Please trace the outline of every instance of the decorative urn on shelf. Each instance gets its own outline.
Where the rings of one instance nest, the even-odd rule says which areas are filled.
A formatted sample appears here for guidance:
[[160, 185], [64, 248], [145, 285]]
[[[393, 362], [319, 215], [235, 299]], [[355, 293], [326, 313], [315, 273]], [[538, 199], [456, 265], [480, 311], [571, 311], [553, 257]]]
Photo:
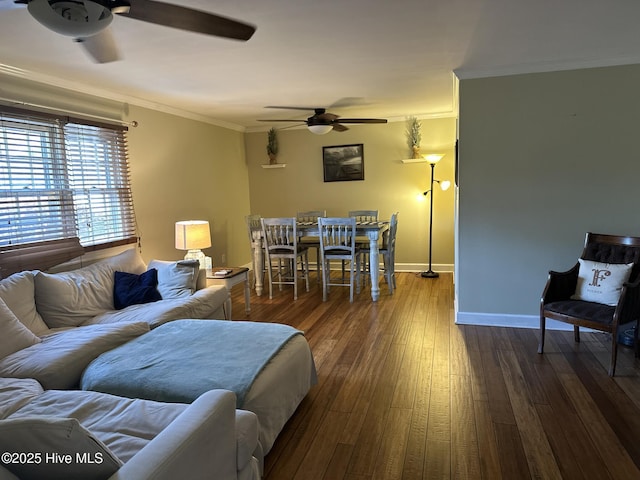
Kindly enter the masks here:
[[278, 143], [276, 129], [272, 127], [268, 132], [268, 140], [266, 148], [269, 158], [269, 164], [273, 165], [277, 163]]

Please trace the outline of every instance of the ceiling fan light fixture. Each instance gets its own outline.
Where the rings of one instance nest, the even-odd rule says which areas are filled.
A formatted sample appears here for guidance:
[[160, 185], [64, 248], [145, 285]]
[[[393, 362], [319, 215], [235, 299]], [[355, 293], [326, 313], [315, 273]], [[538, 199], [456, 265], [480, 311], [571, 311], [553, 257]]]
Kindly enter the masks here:
[[123, 0], [116, 0], [112, 2], [111, 1], [110, 9], [111, 13], [116, 14], [126, 14], [130, 12], [130, 8], [131, 8], [129, 1]]
[[30, 0], [27, 6], [29, 13], [40, 23], [49, 29], [60, 34], [73, 37], [86, 37], [94, 35], [106, 28], [113, 21], [113, 16], [108, 8], [90, 0], [85, 0], [80, 2], [65, 0]]
[[308, 125], [308, 127], [309, 131], [317, 135], [321, 135], [326, 134], [332, 130], [334, 126], [330, 125], [316, 124], [318, 125]]

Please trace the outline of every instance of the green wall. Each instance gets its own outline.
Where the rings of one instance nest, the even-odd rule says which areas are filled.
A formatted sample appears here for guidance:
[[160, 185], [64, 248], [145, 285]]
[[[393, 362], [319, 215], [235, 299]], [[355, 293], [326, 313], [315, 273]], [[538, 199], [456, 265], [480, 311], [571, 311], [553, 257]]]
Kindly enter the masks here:
[[[142, 248], [142, 256], [147, 262], [152, 259], [178, 259], [183, 257], [185, 252], [174, 249], [174, 223], [179, 220], [198, 219], [207, 220], [211, 223], [212, 247], [203, 251], [212, 257], [215, 265], [222, 265], [222, 256], [226, 255], [226, 263], [236, 265], [248, 263], [250, 256], [244, 219], [249, 210], [249, 186], [245, 157], [243, 132], [228, 129], [200, 120], [104, 98], [6, 75], [0, 75], [3, 97], [87, 115], [96, 115], [124, 121], [136, 121], [138, 126], [129, 128], [128, 140], [132, 189]], [[105, 253], [87, 254], [88, 260]]]
[[180, 220], [209, 220], [213, 246], [203, 251], [212, 258], [214, 265], [240, 265], [249, 262], [250, 256], [244, 217], [249, 208], [248, 176], [245, 160], [243, 133], [198, 121], [143, 108], [132, 106], [129, 110], [129, 119], [138, 121], [138, 126], [129, 130], [130, 163], [133, 195], [142, 242], [143, 255], [145, 259], [157, 258], [168, 259], [181, 258], [186, 252], [176, 250], [174, 244], [174, 223]]
[[[126, 103], [125, 99], [90, 94], [1, 74], [3, 97], [50, 106], [57, 109], [137, 122], [139, 126], [128, 129], [132, 189], [144, 260], [181, 258], [185, 253], [174, 248], [174, 224], [176, 220], [201, 219], [211, 222], [213, 246], [204, 252], [213, 257], [214, 265], [241, 265], [250, 263], [250, 252], [244, 219], [251, 212], [269, 216], [294, 216], [298, 210], [326, 209], [329, 215], [345, 215], [349, 209], [379, 209], [381, 218], [389, 218], [394, 211], [400, 212], [397, 246], [397, 270], [418, 271], [426, 269], [428, 262], [428, 201], [421, 193], [429, 188], [430, 170], [428, 164], [404, 164], [400, 161], [409, 157], [404, 119], [383, 124], [351, 125], [347, 132], [317, 136], [304, 129], [286, 129], [279, 132], [280, 152], [278, 162], [288, 164], [283, 170], [265, 170], [260, 165], [268, 162], [266, 151], [266, 131], [248, 133], [219, 126], [205, 119], [189, 118], [159, 106], [144, 107]], [[454, 210], [455, 188], [444, 192], [436, 189], [433, 226], [433, 265], [435, 270], [452, 271], [454, 262]], [[364, 144], [365, 181], [324, 183], [322, 167], [322, 146]], [[422, 153], [438, 152], [445, 155], [436, 168], [436, 178], [453, 180], [456, 118], [422, 119]]]
[[[297, 211], [312, 210], [326, 210], [329, 216], [344, 216], [349, 210], [378, 209], [380, 218], [389, 219], [393, 212], [399, 212], [396, 260], [396, 270], [415, 271], [425, 270], [428, 263], [428, 229], [429, 219], [428, 200], [421, 193], [429, 189], [430, 169], [427, 163], [405, 164], [400, 160], [410, 158], [406, 139], [406, 123], [403, 119], [385, 124], [350, 125], [347, 132], [331, 132], [325, 135], [314, 135], [305, 128], [279, 130], [278, 135], [280, 150], [277, 162], [287, 164], [284, 169], [263, 169], [261, 165], [268, 162], [266, 151], [267, 131], [249, 133], [245, 135], [252, 212], [266, 216], [295, 216]], [[451, 271], [454, 263], [454, 206], [455, 188], [446, 191], [436, 190], [434, 199], [433, 244], [433, 264], [436, 271]], [[436, 166], [436, 178], [453, 181], [456, 118], [421, 119], [422, 131], [421, 153], [437, 152], [446, 154]], [[322, 163], [322, 146], [364, 144], [364, 181], [324, 182]]]
[[637, 203], [636, 187], [640, 172], [638, 145], [640, 122], [640, 65], [460, 80], [459, 160], [459, 216], [457, 226], [457, 319], [464, 323], [535, 324], [541, 294], [549, 270], [565, 270], [574, 265], [580, 253], [586, 231], [640, 236], [640, 215]]

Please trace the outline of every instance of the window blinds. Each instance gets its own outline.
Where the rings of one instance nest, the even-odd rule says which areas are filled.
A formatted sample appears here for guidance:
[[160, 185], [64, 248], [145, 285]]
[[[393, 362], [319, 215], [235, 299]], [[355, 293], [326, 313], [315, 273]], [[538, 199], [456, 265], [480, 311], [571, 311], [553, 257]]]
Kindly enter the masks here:
[[64, 140], [57, 120], [52, 118], [32, 119], [18, 115], [8, 116], [0, 113], [0, 245], [8, 245], [71, 237], [75, 236], [76, 229], [71, 192], [66, 186], [66, 168], [64, 162]]
[[64, 127], [67, 169], [77, 222], [78, 234], [83, 245], [93, 245], [135, 237], [136, 227], [130, 183], [126, 144], [126, 139], [122, 131], [112, 130], [94, 126], [74, 123], [68, 123]]
[[68, 238], [78, 237], [83, 247], [135, 241], [136, 225], [131, 192], [127, 154], [126, 129], [118, 126], [87, 124], [80, 120], [0, 106], [0, 251], [3, 247]]

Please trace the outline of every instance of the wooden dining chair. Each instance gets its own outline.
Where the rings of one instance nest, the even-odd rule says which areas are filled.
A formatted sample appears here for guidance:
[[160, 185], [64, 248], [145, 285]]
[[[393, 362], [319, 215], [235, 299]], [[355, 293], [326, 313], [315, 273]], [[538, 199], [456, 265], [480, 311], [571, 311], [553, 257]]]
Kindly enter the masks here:
[[389, 228], [384, 234], [382, 247], [378, 250], [383, 259], [383, 269], [384, 277], [389, 289], [390, 293], [393, 294], [396, 288], [395, 269], [395, 249], [398, 218], [398, 212], [392, 214], [389, 224]]
[[[320, 240], [320, 247], [323, 284], [323, 301], [327, 300], [330, 286], [348, 286], [350, 290], [350, 302], [354, 302], [354, 289], [358, 294], [360, 290], [360, 251], [356, 244], [356, 219], [352, 217], [344, 218], [318, 217]], [[349, 283], [344, 282], [344, 273], [342, 282], [332, 281], [330, 265], [331, 260], [339, 260], [343, 262], [349, 262], [350, 266]]]
[[[311, 249], [315, 249], [316, 253], [316, 270], [318, 283], [321, 283], [320, 245], [318, 237], [301, 237], [299, 241], [301, 245], [307, 246]], [[319, 217], [326, 217], [326, 210], [314, 210], [312, 211], [307, 211], [297, 212], [296, 218], [299, 223], [317, 223]]]
[[313, 210], [310, 211], [297, 212], [297, 218], [296, 216], [298, 222], [310, 222], [314, 223], [317, 222], [318, 217], [326, 217], [326, 210]]
[[[273, 299], [273, 284], [278, 285], [281, 291], [283, 285], [294, 285], [294, 300], [298, 298], [297, 276], [299, 260], [302, 276], [306, 283], [306, 291], [309, 292], [308, 253], [308, 247], [298, 244], [296, 217], [290, 218], [262, 218], [261, 220], [266, 258], [266, 266], [269, 283], [269, 298]], [[277, 261], [277, 268], [274, 273], [273, 261]]]
[[252, 287], [255, 287], [256, 276], [261, 274], [264, 279], [264, 265], [257, 265], [258, 261], [255, 254], [256, 247], [260, 248], [264, 248], [262, 238], [262, 231], [261, 216], [258, 214], [252, 214], [245, 216], [245, 220], [251, 251], [253, 274], [253, 283]]
[[[354, 217], [357, 223], [372, 222], [378, 222], [378, 210], [352, 210], [348, 212], [348, 217]], [[363, 252], [366, 248], [367, 252], [370, 246], [368, 237], [362, 236], [358, 236], [356, 239], [356, 244]], [[361, 265], [362, 269], [361, 275], [363, 276], [365, 283], [369, 270], [369, 256], [367, 255], [362, 257]]]

